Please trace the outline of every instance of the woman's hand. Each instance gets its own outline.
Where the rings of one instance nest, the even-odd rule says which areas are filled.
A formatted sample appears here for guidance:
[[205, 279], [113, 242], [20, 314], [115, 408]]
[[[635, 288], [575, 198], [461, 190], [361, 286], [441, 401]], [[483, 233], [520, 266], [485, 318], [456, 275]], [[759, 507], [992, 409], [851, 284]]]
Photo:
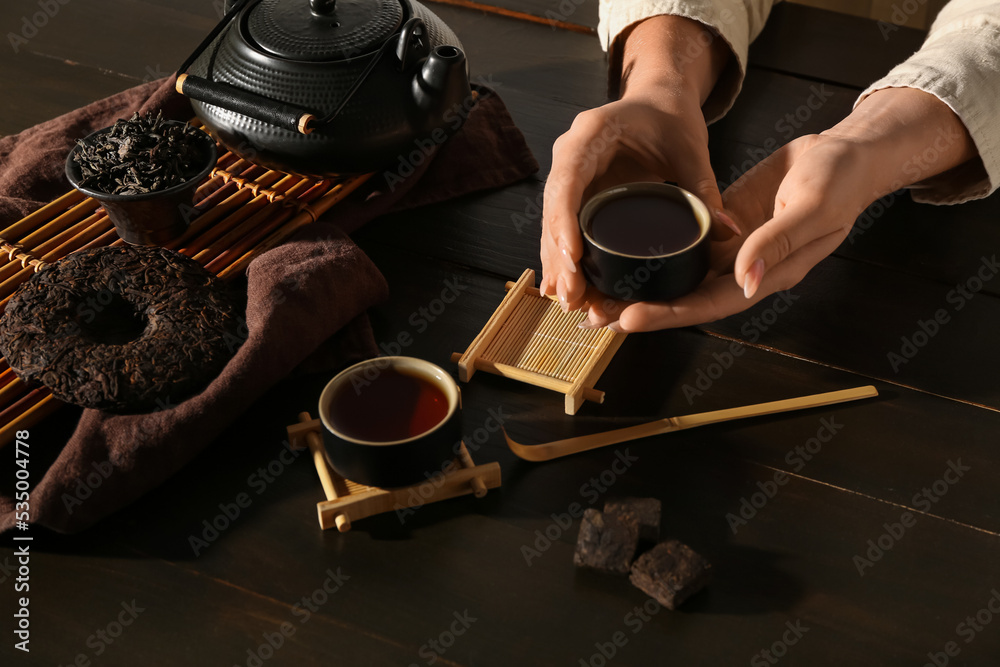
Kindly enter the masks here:
[[[737, 220], [742, 236], [712, 245], [709, 277], [692, 293], [668, 303], [624, 303], [609, 299], [590, 301], [589, 320], [593, 326], [608, 324], [621, 331], [645, 331], [710, 322], [739, 312], [772, 293], [793, 287], [820, 261], [833, 252], [848, 234], [859, 214], [872, 202], [890, 192], [948, 170], [976, 156], [975, 149], [962, 123], [946, 105], [928, 93], [906, 88], [881, 90], [868, 97], [849, 117], [827, 132], [794, 140], [760, 162], [728, 188], [723, 195], [726, 210]], [[939, 137], [949, 137], [950, 141], [938, 142]], [[932, 146], [934, 159], [927, 159]]]
[[578, 266], [583, 250], [577, 214], [585, 200], [600, 190], [622, 183], [640, 181], [673, 181], [696, 194], [713, 210], [721, 208], [722, 201], [709, 161], [706, 125], [697, 100], [681, 95], [668, 99], [651, 99], [635, 95], [580, 114], [569, 131], [558, 139], [553, 148], [553, 166], [545, 187], [541, 256], [543, 267], [542, 293], [558, 295], [565, 309], [577, 309], [582, 305], [586, 284]]
[[[725, 241], [712, 241], [710, 273], [695, 291], [668, 303], [650, 302], [629, 303], [608, 299], [591, 302], [589, 320], [596, 325], [611, 323], [614, 329], [625, 331], [646, 331], [690, 325], [713, 321], [744, 310], [764, 296], [795, 286], [813, 266], [839, 246], [860, 213], [876, 196], [859, 151], [851, 142], [811, 135], [794, 140], [751, 169], [724, 192], [725, 209], [737, 220], [742, 235]], [[767, 265], [773, 267], [765, 273], [762, 268]]]
[[583, 252], [577, 214], [586, 198], [600, 190], [620, 183], [638, 181], [673, 181], [699, 196], [713, 212], [723, 204], [709, 160], [707, 127], [701, 108], [728, 57], [728, 49], [701, 24], [681, 17], [661, 16], [642, 21], [627, 37], [624, 56], [624, 91], [620, 100], [580, 113], [569, 130], [554, 143], [552, 168], [544, 189], [543, 226], [540, 253], [543, 267], [542, 294], [557, 295], [565, 311], [585, 306], [586, 284], [578, 265]]

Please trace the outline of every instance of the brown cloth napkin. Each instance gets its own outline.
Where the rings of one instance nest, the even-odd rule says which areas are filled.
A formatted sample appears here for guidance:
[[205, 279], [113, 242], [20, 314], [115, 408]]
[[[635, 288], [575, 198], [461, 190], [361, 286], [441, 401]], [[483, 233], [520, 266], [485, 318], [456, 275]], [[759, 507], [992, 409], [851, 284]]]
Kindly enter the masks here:
[[[166, 398], [161, 409], [146, 415], [112, 415], [85, 409], [73, 436], [31, 493], [31, 522], [65, 533], [79, 532], [143, 495], [183, 467], [272, 386], [307, 358], [323, 358], [335, 367], [378, 354], [365, 311], [388, 296], [388, 287], [379, 270], [346, 235], [381, 214], [445, 200], [472, 191], [509, 184], [537, 171], [538, 166], [500, 98], [482, 88], [479, 100], [458, 135], [411, 164], [393, 165], [369, 181], [366, 190], [335, 206], [324, 218], [301, 231], [291, 241], [260, 256], [247, 269], [246, 340], [217, 379], [202, 393], [175, 406]], [[136, 87], [12, 136], [0, 138], [0, 225], [7, 225], [70, 189], [63, 175], [64, 160], [75, 140], [132, 113], [161, 109], [167, 117], [185, 119], [194, 116], [188, 101], [174, 92], [172, 78]], [[16, 525], [14, 498], [0, 494], [0, 533]], [[91, 493], [79, 493], [81, 479]]]

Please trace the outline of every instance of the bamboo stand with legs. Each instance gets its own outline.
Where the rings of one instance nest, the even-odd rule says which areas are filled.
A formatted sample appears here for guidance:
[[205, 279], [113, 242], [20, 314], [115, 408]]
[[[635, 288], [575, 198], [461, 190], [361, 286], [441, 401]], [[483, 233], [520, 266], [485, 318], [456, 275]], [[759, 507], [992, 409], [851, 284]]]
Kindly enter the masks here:
[[[193, 258], [222, 279], [231, 279], [242, 274], [256, 256], [282, 243], [303, 226], [314, 221], [364, 183], [372, 174], [321, 180], [294, 176], [256, 166], [231, 153], [220, 151], [217, 165], [197, 190], [188, 228], [183, 235], [165, 246]], [[102, 207], [95, 200], [73, 190], [0, 231], [0, 315], [18, 288], [38, 270], [79, 250], [112, 245], [123, 245]], [[29, 388], [14, 373], [5, 360], [0, 359], [0, 448], [12, 441], [17, 431], [34, 426], [62, 405], [46, 388]]]
[[404, 517], [426, 504], [470, 494], [478, 498], [484, 497], [489, 489], [500, 487], [501, 473], [498, 462], [475, 465], [464, 443], [461, 444], [458, 456], [437, 475], [429, 477], [426, 481], [409, 486], [387, 489], [363, 485], [344, 478], [333, 469], [321, 436], [322, 425], [319, 419], [313, 419], [307, 411], [299, 414], [300, 421], [287, 428], [290, 443], [293, 449], [309, 450], [324, 490], [326, 500], [317, 503], [319, 526], [324, 530], [336, 527], [339, 532], [347, 532], [354, 521], [378, 514], [395, 511]]
[[558, 303], [542, 295], [535, 285], [534, 270], [525, 270], [516, 283], [507, 282], [507, 294], [484, 328], [464, 353], [451, 355], [452, 361], [458, 362], [460, 379], [467, 383], [478, 369], [566, 394], [565, 413], [571, 415], [577, 412], [585, 400], [603, 403], [604, 392], [596, 390], [594, 386], [627, 335], [607, 329], [585, 330], [576, 326], [586, 318], [583, 312], [563, 313]]

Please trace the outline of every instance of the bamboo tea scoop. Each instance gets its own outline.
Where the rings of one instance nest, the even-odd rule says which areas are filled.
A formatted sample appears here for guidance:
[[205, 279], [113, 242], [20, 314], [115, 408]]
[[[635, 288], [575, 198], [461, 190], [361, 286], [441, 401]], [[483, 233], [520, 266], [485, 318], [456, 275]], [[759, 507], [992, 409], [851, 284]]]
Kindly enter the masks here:
[[757, 416], [791, 411], [834, 404], [878, 395], [876, 388], [870, 385], [855, 388], [733, 408], [662, 419], [647, 423], [584, 436], [579, 436], [540, 445], [526, 446], [511, 439], [504, 430], [507, 445], [519, 458], [534, 462], [545, 461], [601, 447], [655, 435], [692, 428], [703, 425]]

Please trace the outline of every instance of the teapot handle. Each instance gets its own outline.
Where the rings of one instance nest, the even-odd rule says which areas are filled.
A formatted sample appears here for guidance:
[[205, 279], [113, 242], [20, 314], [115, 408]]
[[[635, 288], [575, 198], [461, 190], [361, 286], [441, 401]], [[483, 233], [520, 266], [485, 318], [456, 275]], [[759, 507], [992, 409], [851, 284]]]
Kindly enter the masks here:
[[214, 82], [201, 77], [181, 73], [176, 80], [176, 90], [180, 93], [194, 99], [253, 118], [260, 121], [303, 134], [310, 134], [315, 128], [316, 114], [298, 106], [274, 100], [225, 83]]
[[318, 119], [312, 119], [308, 121], [313, 127], [324, 126], [334, 120], [347, 105], [388, 52], [394, 49], [399, 62], [398, 67], [399, 71], [403, 71], [413, 63], [415, 59], [421, 59], [427, 56], [429, 48], [426, 38], [426, 25], [420, 17], [413, 17], [403, 25], [397, 38], [387, 40], [354, 81], [336, 109], [330, 113]]
[[402, 26], [396, 43], [395, 54], [398, 61], [397, 70], [401, 72], [407, 71], [416, 63], [427, 57], [430, 51], [426, 25], [423, 20], [418, 17], [413, 17]]
[[291, 104], [281, 102], [223, 83], [218, 83], [205, 78], [188, 74], [187, 71], [194, 62], [252, 0], [236, 0], [224, 17], [178, 69], [175, 88], [178, 93], [285, 129], [306, 134], [312, 132], [316, 115], [308, 110]]
[[195, 60], [218, 36], [251, 0], [239, 0], [210, 34], [178, 70], [175, 88], [180, 94], [287, 130], [306, 134], [333, 121], [347, 105], [388, 51], [394, 50], [398, 61], [398, 70], [404, 71], [420, 60], [427, 57], [429, 50], [426, 25], [419, 17], [410, 18], [401, 28], [397, 39], [387, 40], [355, 80], [336, 109], [324, 116], [299, 106], [269, 98], [226, 83], [216, 82], [206, 78], [188, 74], [187, 70]]

